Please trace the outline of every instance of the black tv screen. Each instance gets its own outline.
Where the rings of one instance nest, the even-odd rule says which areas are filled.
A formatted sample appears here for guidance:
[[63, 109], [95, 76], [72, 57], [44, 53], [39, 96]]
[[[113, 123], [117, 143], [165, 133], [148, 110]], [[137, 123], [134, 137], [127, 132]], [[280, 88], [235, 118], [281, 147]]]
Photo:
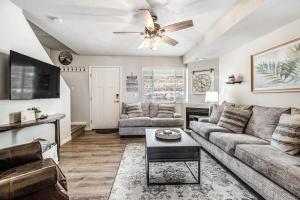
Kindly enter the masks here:
[[60, 69], [55, 66], [38, 60], [10, 50], [10, 99], [13, 100], [43, 99], [46, 98], [60, 98]]

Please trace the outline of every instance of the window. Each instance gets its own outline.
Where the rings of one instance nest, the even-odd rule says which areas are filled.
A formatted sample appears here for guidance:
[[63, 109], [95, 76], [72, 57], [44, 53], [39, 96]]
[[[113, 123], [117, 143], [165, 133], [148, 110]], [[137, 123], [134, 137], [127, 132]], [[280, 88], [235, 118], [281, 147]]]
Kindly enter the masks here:
[[172, 101], [181, 102], [184, 100], [185, 76], [185, 69], [143, 69], [143, 92], [145, 100], [162, 101]]

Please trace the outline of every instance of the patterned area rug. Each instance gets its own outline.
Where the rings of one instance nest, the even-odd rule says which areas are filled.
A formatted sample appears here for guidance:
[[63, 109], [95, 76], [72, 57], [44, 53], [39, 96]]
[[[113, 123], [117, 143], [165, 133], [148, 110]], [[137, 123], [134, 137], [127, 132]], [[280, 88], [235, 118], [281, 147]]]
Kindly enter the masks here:
[[[187, 185], [157, 185], [147, 187], [146, 183], [145, 166], [145, 146], [142, 144], [129, 144], [126, 147], [110, 196], [109, 200], [171, 200], [182, 199], [191, 200], [195, 199], [202, 200], [251, 200], [262, 199], [251, 192], [230, 173], [226, 169], [213, 159], [205, 152], [201, 150], [201, 181], [200, 185], [189, 184]], [[184, 163], [177, 162], [175, 163], [154, 163], [150, 164], [150, 182], [174, 182], [178, 181], [189, 182], [195, 182], [194, 178], [187, 167]], [[188, 164], [195, 175], [197, 174], [197, 163], [189, 162]]]

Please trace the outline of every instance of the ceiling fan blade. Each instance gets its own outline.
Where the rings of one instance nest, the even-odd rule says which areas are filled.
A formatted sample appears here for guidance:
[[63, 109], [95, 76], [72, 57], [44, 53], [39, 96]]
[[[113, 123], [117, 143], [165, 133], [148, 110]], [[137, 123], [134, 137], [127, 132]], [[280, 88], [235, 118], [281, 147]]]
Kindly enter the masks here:
[[163, 35], [160, 40], [161, 41], [170, 45], [175, 46], [179, 43], [178, 42], [172, 38], [168, 36], [164, 35]]
[[188, 21], [179, 22], [174, 24], [169, 25], [161, 28], [161, 31], [164, 32], [173, 32], [178, 31], [183, 29], [187, 29], [188, 28], [193, 27], [193, 22], [192, 20], [188, 20]]
[[144, 35], [144, 33], [142, 32], [114, 32], [112, 33], [117, 34], [130, 35]]
[[153, 31], [155, 29], [154, 22], [151, 15], [149, 10], [147, 9], [141, 9], [139, 10], [141, 15], [143, 16], [144, 20], [145, 27], [150, 31]]

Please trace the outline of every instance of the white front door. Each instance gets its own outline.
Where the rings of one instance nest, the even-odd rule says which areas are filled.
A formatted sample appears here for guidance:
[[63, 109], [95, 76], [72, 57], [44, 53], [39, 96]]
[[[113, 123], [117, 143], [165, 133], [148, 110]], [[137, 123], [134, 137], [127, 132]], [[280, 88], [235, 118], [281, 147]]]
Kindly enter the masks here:
[[118, 127], [119, 114], [120, 106], [119, 100], [120, 94], [119, 92], [120, 88], [120, 69], [117, 67], [91, 67], [90, 73], [91, 81], [90, 80], [91, 86], [91, 125], [92, 129], [109, 129]]

